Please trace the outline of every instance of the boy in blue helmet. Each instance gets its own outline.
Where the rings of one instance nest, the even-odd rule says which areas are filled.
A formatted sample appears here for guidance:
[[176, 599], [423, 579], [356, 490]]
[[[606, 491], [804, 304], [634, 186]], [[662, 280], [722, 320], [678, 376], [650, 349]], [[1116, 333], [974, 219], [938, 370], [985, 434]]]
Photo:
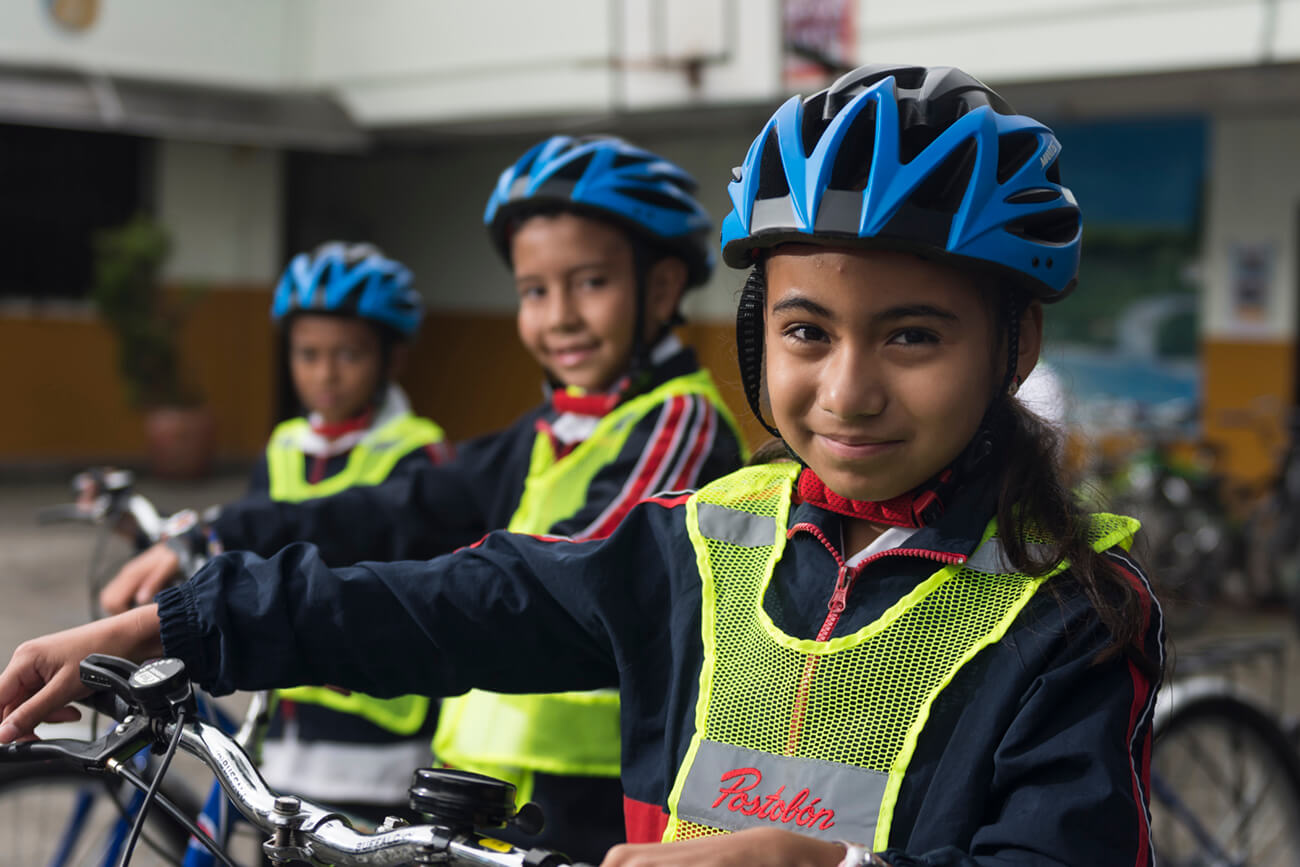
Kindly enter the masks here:
[[[281, 331], [284, 356], [296, 396], [306, 413], [278, 424], [252, 477], [250, 495], [290, 503], [326, 496], [357, 486], [371, 486], [445, 461], [450, 454], [443, 430], [432, 421], [415, 415], [395, 377], [423, 318], [423, 303], [407, 268], [371, 245], [331, 242], [295, 256], [286, 268], [274, 294], [271, 315]], [[436, 719], [425, 696], [378, 699], [356, 692], [347, 695], [317, 686], [280, 690], [278, 709], [264, 743], [262, 772], [273, 786], [292, 789], [375, 820], [406, 805], [404, 774], [427, 759], [429, 734]]]
[[[729, 187], [735, 207], [722, 232], [727, 264], [751, 270], [736, 315], [741, 373], [756, 412], [794, 459], [754, 465], [690, 492], [652, 498], [636, 506], [608, 538], [584, 543], [495, 532], [477, 546], [433, 560], [331, 570], [305, 545], [264, 560], [245, 554], [223, 556], [149, 608], [28, 643], [0, 677], [1, 739], [24, 734], [85, 691], [75, 679], [79, 659], [98, 649], [138, 659], [162, 651], [181, 658], [201, 684], [219, 690], [292, 680], [305, 671], [356, 688], [457, 694], [472, 686], [514, 691], [620, 687], [623, 700], [622, 767], [631, 839], [605, 856], [605, 867], [790, 867], [962, 867], [1153, 864], [1147, 809], [1152, 714], [1164, 664], [1162, 619], [1142, 570], [1127, 553], [1137, 526], [1129, 517], [1087, 513], [1062, 482], [1052, 431], [1023, 409], [1014, 395], [1040, 355], [1044, 307], [1075, 288], [1081, 212], [1058, 174], [1059, 142], [1047, 127], [1015, 112], [988, 87], [957, 69], [874, 65], [855, 70], [812, 98], [788, 102], [760, 134]], [[376, 618], [386, 624], [363, 659], [336, 653], [334, 642]], [[368, 600], [323, 632], [307, 626], [346, 598]]]
[[[294, 540], [311, 540], [330, 564], [433, 557], [474, 541], [493, 528], [585, 540], [607, 537], [639, 500], [662, 490], [687, 488], [732, 471], [743, 461], [740, 433], [708, 374], [672, 333], [684, 292], [707, 281], [713, 266], [709, 217], [694, 197], [695, 182], [685, 171], [661, 157], [616, 138], [554, 136], [534, 146], [503, 172], [489, 199], [484, 221], [494, 245], [511, 268], [518, 299], [519, 338], [547, 374], [548, 400], [507, 429], [460, 445], [453, 463], [421, 470], [373, 489], [359, 489], [298, 505], [248, 500], [222, 509], [207, 528], [229, 549], [250, 550], [268, 556]], [[508, 779], [543, 808], [548, 823], [542, 834], [519, 842], [555, 846], [578, 858], [595, 858], [624, 838], [616, 692], [606, 691], [565, 695], [503, 696], [477, 692], [445, 703], [434, 748], [443, 761]], [[159, 583], [140, 578], [147, 571], [165, 580], [176, 567], [171, 553], [162, 549], [142, 556], [111, 585], [115, 610], [150, 599]]]

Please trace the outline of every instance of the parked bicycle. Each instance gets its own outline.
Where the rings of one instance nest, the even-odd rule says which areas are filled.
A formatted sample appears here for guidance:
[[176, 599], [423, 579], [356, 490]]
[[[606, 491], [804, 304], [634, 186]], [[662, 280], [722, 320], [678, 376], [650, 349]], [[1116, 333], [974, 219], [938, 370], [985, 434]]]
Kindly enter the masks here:
[[[93, 655], [81, 663], [82, 682], [94, 691], [87, 703], [121, 724], [98, 740], [60, 739], [0, 746], [0, 769], [33, 766], [54, 772], [114, 778], [145, 793], [140, 818], [155, 803], [175, 822], [197, 834], [199, 830], [184, 807], [165, 795], [161, 782], [178, 748], [198, 758], [212, 773], [243, 816], [269, 836], [261, 849], [274, 864], [298, 862], [349, 867], [434, 863], [483, 867], [561, 867], [570, 863], [563, 855], [545, 850], [521, 850], [479, 831], [514, 824], [526, 829], [540, 827], [540, 813], [531, 805], [516, 809], [513, 785], [460, 771], [418, 769], [413, 775], [410, 797], [412, 809], [429, 818], [429, 824], [407, 825], [401, 820], [390, 820], [373, 833], [356, 830], [344, 816], [291, 795], [271, 792], [238, 742], [197, 717], [192, 686], [179, 659], [154, 660], [141, 666], [113, 657]], [[130, 758], [147, 749], [163, 753], [157, 775], [151, 780], [132, 768]], [[215, 842], [208, 841], [219, 864], [237, 866]], [[129, 837], [120, 864], [127, 864], [132, 853]]]
[[1221, 640], [1179, 654], [1179, 675], [1161, 691], [1157, 704], [1151, 772], [1152, 834], [1159, 863], [1168, 867], [1265, 867], [1300, 864], [1300, 761], [1290, 734], [1277, 711], [1236, 684], [1242, 666], [1273, 665], [1274, 704], [1280, 707], [1286, 683], [1282, 637]]

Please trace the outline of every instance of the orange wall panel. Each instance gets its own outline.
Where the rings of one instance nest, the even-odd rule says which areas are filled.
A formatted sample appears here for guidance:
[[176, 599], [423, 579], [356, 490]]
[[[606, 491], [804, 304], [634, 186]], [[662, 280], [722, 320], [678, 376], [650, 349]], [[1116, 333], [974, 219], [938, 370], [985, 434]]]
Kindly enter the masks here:
[[[129, 406], [118, 373], [116, 340], [97, 319], [47, 316], [0, 317], [0, 401], [8, 410], [11, 423], [0, 426], [0, 462], [15, 464], [27, 461], [50, 462], [142, 459], [145, 448], [141, 414]], [[269, 293], [264, 289], [215, 289], [202, 296], [182, 329], [182, 364], [216, 415], [218, 452], [224, 458], [244, 458], [257, 453], [263, 446], [271, 421], [274, 388], [271, 326], [267, 320]]]
[[1284, 413], [1292, 406], [1295, 393], [1295, 346], [1289, 342], [1257, 342], [1222, 340], [1206, 340], [1202, 347], [1204, 387], [1203, 423], [1207, 439], [1221, 447], [1222, 471], [1237, 479], [1249, 482], [1261, 482], [1272, 477], [1277, 471], [1278, 450], [1285, 445]]
[[[95, 319], [37, 317], [0, 317], [0, 398], [14, 423], [0, 426], [0, 465], [38, 462], [143, 461], [145, 449], [141, 415], [129, 407], [117, 373], [116, 346], [110, 333]], [[416, 410], [438, 421], [455, 441], [500, 429], [541, 400], [542, 373], [517, 340], [513, 315], [431, 312], [401, 378]], [[267, 289], [234, 288], [209, 290], [198, 302], [182, 330], [182, 365], [201, 389], [217, 419], [218, 453], [225, 459], [252, 459], [260, 453], [274, 421], [278, 384], [275, 334], [267, 315], [270, 297]], [[751, 447], [767, 438], [746, 407], [736, 367], [732, 324], [692, 324], [681, 333], [713, 372], [727, 402], [745, 430]]]

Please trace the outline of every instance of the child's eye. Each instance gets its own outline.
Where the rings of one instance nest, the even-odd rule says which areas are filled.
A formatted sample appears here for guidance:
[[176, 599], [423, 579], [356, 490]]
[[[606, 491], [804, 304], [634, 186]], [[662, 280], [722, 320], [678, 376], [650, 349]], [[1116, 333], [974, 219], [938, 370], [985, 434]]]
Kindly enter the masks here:
[[805, 343], [816, 342], [824, 342], [829, 339], [827, 333], [816, 326], [807, 324], [793, 324], [783, 329], [783, 335], [797, 342]]
[[589, 289], [598, 289], [607, 285], [608, 281], [606, 277], [602, 275], [590, 275], [580, 279], [578, 284], [580, 288]]
[[938, 336], [930, 331], [918, 328], [909, 328], [898, 331], [889, 339], [890, 344], [905, 345], [933, 344], [938, 342]]
[[545, 295], [545, 290], [543, 286], [539, 285], [526, 285], [518, 287], [517, 291], [521, 300], [533, 300], [541, 298]]

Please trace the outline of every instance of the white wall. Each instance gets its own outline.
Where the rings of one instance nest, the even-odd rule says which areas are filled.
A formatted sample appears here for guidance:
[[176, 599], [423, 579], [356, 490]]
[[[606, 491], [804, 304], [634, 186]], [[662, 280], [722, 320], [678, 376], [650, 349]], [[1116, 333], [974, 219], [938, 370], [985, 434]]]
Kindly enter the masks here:
[[[1300, 141], [1300, 115], [1280, 118], [1264, 117], [1220, 116], [1212, 121], [1204, 269], [1207, 288], [1202, 297], [1203, 334], [1211, 338], [1291, 339], [1296, 335], [1297, 305], [1297, 213], [1300, 208], [1300, 171], [1296, 157], [1296, 142]], [[1261, 321], [1244, 321], [1236, 314], [1234, 284], [1239, 276], [1233, 262], [1233, 250], [1243, 244], [1271, 248], [1274, 261], [1268, 295], [1270, 303]]]
[[283, 155], [278, 151], [256, 148], [160, 141], [156, 164], [157, 215], [173, 236], [174, 249], [165, 274], [171, 280], [209, 282], [217, 286], [270, 285], [283, 267]]
[[[363, 126], [380, 127], [533, 115], [590, 117], [656, 108], [775, 100], [781, 95], [780, 0], [295, 0], [102, 0], [100, 19], [87, 33], [65, 34], [50, 20], [40, 0], [14, 0], [0, 5], [0, 62], [40, 64], [176, 80], [270, 89], [323, 88], [337, 95]], [[914, 0], [906, 3], [857, 0], [857, 60], [954, 64], [999, 83], [1300, 60], [1300, 0]], [[698, 59], [698, 80], [691, 82], [686, 63]]]
[[74, 33], [63, 30], [51, 19], [42, 0], [10, 0], [0, 5], [0, 62], [57, 67], [159, 79], [260, 88], [278, 87], [286, 81], [285, 64], [297, 56], [284, 45], [297, 28], [294, 17], [310, 7], [291, 0], [101, 0], [97, 19], [89, 29]]
[[1300, 57], [1300, 0], [982, 0], [978, 4], [963, 0], [924, 0], [908, 3], [863, 2], [859, 2], [859, 60], [955, 65], [990, 80], [1030, 80], [1252, 64]]
[[[545, 114], [602, 114], [664, 106], [764, 98], [775, 92], [778, 82], [778, 0], [743, 0], [744, 16], [729, 20], [727, 0], [550, 0], [546, 2], [411, 0], [320, 0], [312, 7], [304, 80], [338, 93], [360, 123], [373, 126]], [[689, 58], [703, 58], [698, 85], [692, 85], [682, 64]]]

